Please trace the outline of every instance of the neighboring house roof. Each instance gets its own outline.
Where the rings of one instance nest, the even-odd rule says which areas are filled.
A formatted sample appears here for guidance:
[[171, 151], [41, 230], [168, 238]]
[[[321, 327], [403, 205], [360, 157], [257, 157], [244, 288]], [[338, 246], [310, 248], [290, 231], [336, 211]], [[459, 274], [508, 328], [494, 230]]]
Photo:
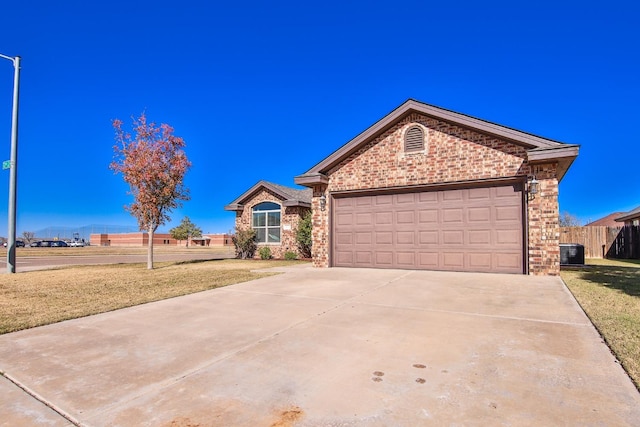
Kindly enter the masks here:
[[255, 196], [255, 194], [263, 189], [267, 189], [282, 199], [284, 206], [294, 206], [311, 207], [312, 193], [312, 189], [297, 189], [265, 181], [260, 181], [228, 205], [224, 207], [225, 210], [232, 211], [240, 211], [244, 209], [244, 205]]
[[618, 227], [622, 226], [615, 221], [619, 216], [624, 214], [624, 212], [615, 212], [606, 216], [595, 221], [589, 223], [584, 226], [597, 226]]
[[640, 219], [640, 206], [638, 206], [638, 207], [617, 218], [616, 221], [621, 222], [630, 221], [636, 219]]
[[295, 177], [296, 184], [309, 186], [328, 182], [327, 172], [367, 143], [389, 129], [406, 116], [413, 113], [417, 113], [473, 130], [477, 132], [494, 136], [527, 148], [527, 161], [531, 164], [558, 161], [558, 180], [562, 178], [578, 154], [579, 146], [574, 144], [567, 144], [541, 137], [483, 120], [410, 99], [401, 105], [347, 143], [302, 175]]

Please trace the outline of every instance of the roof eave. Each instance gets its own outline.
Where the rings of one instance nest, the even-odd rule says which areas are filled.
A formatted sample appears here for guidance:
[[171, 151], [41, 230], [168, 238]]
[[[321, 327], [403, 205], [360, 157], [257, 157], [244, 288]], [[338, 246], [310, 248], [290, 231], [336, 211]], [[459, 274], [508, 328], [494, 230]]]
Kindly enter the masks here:
[[632, 220], [636, 219], [640, 219], [640, 212], [634, 212], [636, 213], [627, 214], [623, 216], [619, 217], [614, 220], [617, 222], [623, 222]]
[[290, 199], [288, 200], [283, 201], [282, 205], [286, 207], [304, 207], [309, 208], [311, 207], [311, 203], [299, 200]]
[[244, 209], [244, 205], [236, 203], [234, 203], [224, 206], [224, 210], [229, 211], [241, 211]]
[[[323, 174], [327, 172], [356, 151], [365, 143], [381, 134], [391, 127], [405, 116], [412, 113], [417, 113], [428, 116], [479, 132], [492, 135], [509, 141], [529, 149], [553, 149], [566, 146], [566, 144], [527, 133], [445, 109], [410, 99], [398, 107], [314, 166], [301, 177], [317, 174]], [[296, 183], [309, 186], [309, 184], [304, 184], [296, 179]]]
[[548, 148], [536, 148], [527, 151], [527, 162], [532, 165], [544, 163], [552, 163], [557, 162], [558, 166], [558, 182], [560, 182], [568, 170], [571, 165], [578, 155], [579, 149], [579, 145], [564, 145], [564, 144], [558, 147]]
[[315, 185], [327, 184], [329, 182], [329, 178], [325, 174], [319, 173], [308, 173], [294, 177], [294, 181], [296, 184], [308, 187], [312, 187]]

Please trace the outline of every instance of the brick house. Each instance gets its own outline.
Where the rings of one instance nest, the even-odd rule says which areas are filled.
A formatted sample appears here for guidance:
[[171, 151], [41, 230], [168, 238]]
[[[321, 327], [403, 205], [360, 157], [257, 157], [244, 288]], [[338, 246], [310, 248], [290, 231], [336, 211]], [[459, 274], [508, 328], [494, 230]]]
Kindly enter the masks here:
[[626, 213], [621, 213], [615, 221], [617, 221], [619, 226], [621, 222], [622, 223], [627, 226], [636, 226], [640, 225], [640, 206], [633, 210]]
[[252, 228], [256, 231], [256, 235], [258, 248], [268, 246], [271, 250], [272, 257], [283, 258], [286, 251], [298, 252], [296, 240], [296, 230], [305, 213], [311, 210], [312, 189], [296, 189], [265, 181], [260, 181], [224, 208], [229, 211], [236, 211], [236, 229], [243, 229]]
[[313, 231], [313, 264], [318, 267], [354, 267], [397, 268], [551, 275], [558, 275], [560, 266], [558, 184], [578, 154], [579, 146], [561, 143], [410, 99], [303, 174], [295, 178], [295, 183], [312, 189]]

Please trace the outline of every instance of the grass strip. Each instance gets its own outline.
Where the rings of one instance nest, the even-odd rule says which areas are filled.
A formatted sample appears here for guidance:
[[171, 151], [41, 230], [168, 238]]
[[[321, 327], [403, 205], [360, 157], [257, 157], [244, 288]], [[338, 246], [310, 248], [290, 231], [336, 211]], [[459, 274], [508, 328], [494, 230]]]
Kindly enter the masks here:
[[260, 278], [275, 274], [252, 271], [258, 269], [299, 264], [299, 261], [231, 260], [155, 263], [154, 270], [146, 270], [146, 264], [133, 264], [71, 267], [50, 270], [0, 275], [0, 334], [105, 312], [127, 307], [207, 290]]
[[566, 284], [631, 378], [636, 386], [640, 391], [640, 260], [608, 260], [588, 259], [586, 267], [577, 267], [563, 268], [561, 276]]

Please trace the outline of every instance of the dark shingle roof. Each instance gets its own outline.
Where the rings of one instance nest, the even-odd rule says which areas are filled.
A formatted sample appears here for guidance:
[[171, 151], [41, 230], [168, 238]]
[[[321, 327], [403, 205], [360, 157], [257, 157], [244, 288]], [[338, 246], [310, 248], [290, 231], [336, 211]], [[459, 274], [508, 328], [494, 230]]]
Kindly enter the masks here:
[[289, 199], [294, 200], [298, 200], [304, 202], [311, 203], [312, 199], [312, 189], [308, 188], [297, 189], [277, 184], [264, 181], [260, 181], [266, 184], [269, 184], [274, 187], [280, 190], [283, 194], [287, 194]]
[[639, 206], [617, 218], [616, 221], [621, 222], [627, 221], [628, 220], [640, 218], [640, 206]]
[[256, 193], [262, 189], [267, 189], [279, 197], [283, 201], [285, 206], [297, 206], [310, 207], [312, 199], [312, 190], [308, 188], [306, 189], [297, 189], [261, 180], [241, 195], [228, 205], [225, 206], [225, 210], [234, 211], [242, 210], [247, 201], [249, 201]]
[[595, 221], [592, 221], [584, 226], [602, 226], [615, 227], [619, 227], [622, 225], [618, 223], [617, 224], [616, 219], [626, 213], [622, 212], [615, 212], [606, 216]]

